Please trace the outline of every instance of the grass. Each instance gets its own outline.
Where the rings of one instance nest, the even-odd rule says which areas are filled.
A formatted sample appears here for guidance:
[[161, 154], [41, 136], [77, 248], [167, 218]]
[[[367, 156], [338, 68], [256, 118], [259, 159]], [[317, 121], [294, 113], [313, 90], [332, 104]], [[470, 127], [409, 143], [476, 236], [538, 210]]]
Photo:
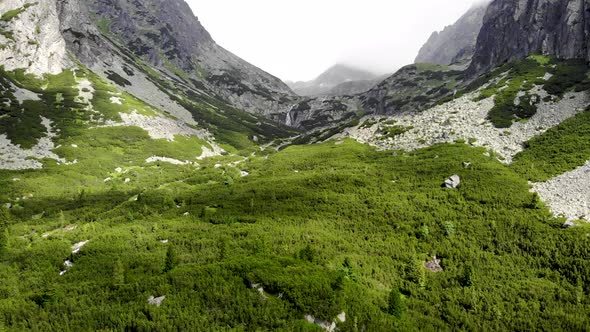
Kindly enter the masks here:
[[555, 176], [565, 173], [585, 164], [587, 160], [590, 160], [590, 146], [587, 144], [590, 139], [590, 112], [587, 108], [586, 112], [581, 113], [574, 117], [566, 120], [556, 127], [550, 129], [545, 133], [525, 143], [525, 150], [514, 157], [513, 169], [521, 174], [529, 180], [537, 182], [546, 181]]
[[[247, 136], [265, 134], [267, 139], [284, 137], [291, 133], [224, 104], [154, 78], [170, 95], [183, 94], [188, 98], [176, 98], [236, 154], [200, 160], [197, 167], [144, 162], [152, 155], [194, 161], [207, 143], [196, 138], [176, 137], [174, 142], [151, 139], [144, 130], [134, 127], [89, 128], [89, 114], [75, 101], [78, 91], [72, 71], [39, 80], [21, 71], [2, 74], [2, 98], [10, 100], [8, 123], [3, 124], [2, 131], [21, 125], [9, 135], [24, 144], [42, 132], [35, 127], [39, 114], [51, 118], [60, 132], [56, 154], [79, 163], [62, 167], [46, 159], [44, 169], [0, 172], [0, 330], [182, 330], [199, 331], [236, 330], [319, 331], [318, 327], [303, 320], [306, 314], [330, 321], [344, 311], [348, 320], [337, 325], [342, 331], [487, 330], [585, 330], [590, 324], [590, 280], [588, 224], [566, 230], [529, 189], [527, 170], [543, 161], [543, 172], [554, 174], [587, 159], [588, 111], [531, 142], [512, 167], [484, 155], [486, 150], [462, 144], [440, 145], [408, 153], [381, 152], [351, 140], [290, 147], [276, 153], [261, 153]], [[135, 109], [150, 115], [157, 110], [130, 95], [122, 94], [124, 105], [111, 104], [109, 98], [119, 89], [82, 69], [75, 74], [91, 81], [95, 92], [91, 103], [105, 118], [114, 119], [120, 111]], [[40, 94], [41, 102], [19, 106], [11, 92], [6, 89], [8, 81]], [[463, 183], [458, 190], [441, 189], [441, 184], [452, 174], [459, 174]], [[440, 257], [443, 272], [433, 273], [423, 267], [432, 256]], [[161, 307], [147, 305], [148, 296], [167, 296]], [[71, 254], [71, 245], [86, 240], [91, 241], [77, 254]], [[388, 136], [409, 129], [395, 126], [387, 130]], [[61, 277], [66, 259], [75, 264]], [[399, 290], [394, 301], [388, 301], [393, 290]], [[251, 287], [254, 283], [263, 288], [263, 294]], [[331, 135], [331, 131], [317, 133], [319, 138]], [[28, 114], [19, 113], [19, 107], [27, 107]], [[353, 116], [348, 124], [360, 124]]]
[[[84, 109], [86, 105], [80, 104], [77, 100], [79, 92], [77, 87], [78, 83], [75, 78], [72, 71], [65, 71], [58, 75], [48, 75], [41, 79], [31, 75], [25, 74], [23, 70], [8, 72], [0, 70], [1, 75], [0, 82], [3, 87], [0, 91], [0, 98], [5, 98], [9, 100], [11, 106], [2, 110], [2, 115], [7, 115], [0, 120], [0, 129], [14, 144], [20, 144], [22, 148], [28, 149], [35, 145], [41, 137], [46, 136], [46, 128], [41, 125], [41, 116], [48, 118], [53, 122], [54, 129], [59, 129], [63, 137], [74, 136], [87, 129], [89, 123], [97, 121], [93, 117], [98, 115]], [[119, 113], [127, 113], [135, 110], [141, 114], [155, 116], [157, 110], [149, 105], [107, 83], [96, 75], [86, 70], [78, 70], [76, 74], [79, 79], [86, 79], [90, 80], [95, 90], [91, 101], [94, 109], [99, 113], [103, 120], [121, 121]], [[20, 105], [10, 90], [8, 82], [29, 90], [39, 95], [40, 101], [27, 100]], [[122, 99], [122, 105], [113, 104], [110, 99], [114, 94]]]
[[112, 23], [111, 21], [105, 18], [98, 19], [96, 23], [99, 30], [103, 35], [108, 35], [112, 32], [110, 32], [110, 27]]
[[0, 21], [7, 22], [9, 22], [25, 11], [26, 11], [26, 9], [30, 7], [39, 4], [36, 2], [34, 3], [27, 3], [22, 6], [24, 7], [22, 7], [7, 11], [0, 16]]

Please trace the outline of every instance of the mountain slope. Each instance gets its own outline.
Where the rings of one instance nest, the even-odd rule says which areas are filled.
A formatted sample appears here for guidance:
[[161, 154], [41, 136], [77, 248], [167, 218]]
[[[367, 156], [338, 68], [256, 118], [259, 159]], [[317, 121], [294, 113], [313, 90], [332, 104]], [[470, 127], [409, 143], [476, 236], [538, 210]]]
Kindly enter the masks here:
[[338, 64], [328, 69], [312, 81], [304, 82], [295, 82], [289, 83], [294, 92], [301, 96], [313, 96], [336, 95], [340, 92], [346, 92], [339, 95], [352, 95], [357, 93], [367, 91], [362, 88], [367, 87], [369, 88], [373, 86], [379, 78], [377, 75], [367, 71], [354, 68], [349, 66]]
[[[77, 26], [84, 26], [83, 17], [88, 16], [100, 29], [99, 37], [95, 32], [88, 34], [89, 44], [114, 45], [128, 49], [135, 57], [174, 76], [192, 89], [203, 90], [211, 96], [218, 96], [235, 107], [251, 112], [271, 117], [270, 114], [282, 112], [293, 94], [289, 88], [277, 78], [249, 64], [217, 45], [192, 13], [191, 9], [183, 0], [146, 2], [118, 0], [103, 0], [101, 1], [82, 1], [79, 14], [73, 15], [70, 7], [63, 11], [71, 20], [68, 30], [75, 31]], [[75, 43], [79, 43], [79, 35], [70, 41], [69, 47], [77, 51], [76, 55], [89, 67], [103, 65], [96, 58], [108, 58], [113, 48], [94, 47], [92, 51], [77, 49]], [[119, 76], [128, 77], [124, 71], [116, 71]], [[100, 41], [101, 35], [108, 37], [108, 41]], [[84, 10], [89, 10], [89, 14], [85, 15]], [[87, 34], [83, 31], [77, 33]]]
[[476, 4], [456, 22], [452, 25], [448, 26], [441, 32], [434, 32], [426, 43], [420, 50], [418, 55], [415, 60], [415, 63], [431, 63], [445, 65], [458, 64], [456, 65], [468, 66], [475, 51], [476, 42], [483, 23], [483, 19], [490, 1], [484, 1]]

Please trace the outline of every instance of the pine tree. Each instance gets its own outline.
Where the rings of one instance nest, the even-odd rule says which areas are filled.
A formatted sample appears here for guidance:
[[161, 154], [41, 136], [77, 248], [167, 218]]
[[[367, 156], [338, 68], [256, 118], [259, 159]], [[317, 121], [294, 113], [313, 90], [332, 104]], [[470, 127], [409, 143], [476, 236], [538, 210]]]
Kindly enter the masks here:
[[299, 256], [300, 259], [310, 262], [314, 262], [315, 260], [316, 253], [314, 249], [309, 245], [308, 244], [305, 248], [300, 251]]
[[0, 260], [3, 259], [7, 252], [8, 242], [8, 229], [5, 223], [0, 223]]
[[113, 268], [113, 285], [114, 287], [118, 287], [122, 286], [125, 282], [125, 270], [123, 265], [120, 259], [117, 259]]
[[407, 270], [406, 274], [408, 280], [417, 284], [422, 288], [426, 287], [426, 271], [424, 267], [424, 262], [417, 260], [415, 260], [407, 266]]
[[467, 264], [464, 269], [463, 273], [461, 277], [460, 282], [463, 287], [468, 287], [473, 286], [474, 282], [474, 270], [472, 265], [471, 264]]
[[171, 245], [170, 245], [167, 250], [165, 263], [164, 272], [167, 272], [173, 269], [178, 263], [178, 258], [175, 250], [173, 246]]
[[399, 319], [402, 318], [405, 311], [405, 306], [403, 301], [402, 296], [398, 288], [393, 288], [389, 295], [388, 304], [388, 313]]

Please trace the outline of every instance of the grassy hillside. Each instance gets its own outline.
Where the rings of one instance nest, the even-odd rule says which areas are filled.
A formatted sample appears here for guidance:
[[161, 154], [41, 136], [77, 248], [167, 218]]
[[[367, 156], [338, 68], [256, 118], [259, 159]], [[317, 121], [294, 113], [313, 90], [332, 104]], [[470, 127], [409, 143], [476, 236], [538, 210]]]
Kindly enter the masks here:
[[588, 143], [590, 140], [590, 109], [586, 109], [586, 111], [576, 116], [565, 121], [558, 126], [551, 129], [542, 135], [531, 140], [525, 144], [526, 150], [515, 156], [513, 167], [516, 171], [522, 174], [530, 180], [538, 182], [545, 181], [583, 165], [590, 159], [590, 146]]
[[[49, 167], [39, 171], [0, 172], [1, 197], [16, 206], [1, 210], [0, 327], [9, 331], [32, 330], [249, 330], [320, 331], [319, 327], [304, 320], [306, 313], [330, 322], [344, 310], [347, 321], [338, 325], [343, 331], [440, 330], [584, 330], [588, 325], [589, 227], [564, 230], [528, 189], [526, 180], [494, 159], [484, 156], [484, 150], [460, 145], [442, 145], [408, 154], [391, 155], [351, 141], [288, 148], [273, 155], [217, 157], [200, 162], [200, 167], [144, 163], [158, 145], [148, 143], [141, 129], [120, 128], [109, 131], [94, 130], [78, 143], [88, 142], [78, 165]], [[464, 182], [458, 190], [441, 189], [442, 182], [452, 174], [459, 174]], [[444, 271], [435, 273], [425, 269], [424, 263], [436, 254]], [[148, 297], [167, 296], [160, 307], [148, 304]], [[72, 244], [90, 240], [78, 253], [72, 254]], [[74, 265], [61, 277], [64, 261], [69, 259]], [[117, 139], [127, 136], [129, 144], [117, 144]], [[462, 168], [463, 161], [473, 162], [471, 168]], [[248, 287], [256, 283], [264, 292]]]

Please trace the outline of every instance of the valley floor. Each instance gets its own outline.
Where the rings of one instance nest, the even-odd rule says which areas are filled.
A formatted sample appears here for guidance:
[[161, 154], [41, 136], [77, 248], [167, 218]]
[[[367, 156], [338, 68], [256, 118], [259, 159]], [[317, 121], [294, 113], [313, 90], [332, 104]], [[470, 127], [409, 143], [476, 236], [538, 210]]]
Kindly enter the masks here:
[[[182, 328], [192, 330], [316, 330], [321, 328], [305, 319], [308, 314], [321, 323], [335, 322], [341, 330], [444, 329], [494, 330], [582, 329], [588, 325], [588, 241], [589, 226], [561, 230], [563, 220], [555, 219], [530, 191], [527, 181], [482, 149], [461, 145], [440, 145], [407, 153], [380, 152], [350, 140], [288, 148], [275, 154], [260, 153], [202, 159], [198, 165], [174, 165], [166, 162], [146, 163], [150, 153], [127, 155], [116, 161], [104, 160], [102, 167], [91, 169], [79, 165], [51, 166], [43, 170], [1, 172], [2, 199], [12, 201], [12, 208], [0, 210], [3, 225], [0, 301], [0, 321], [7, 330], [93, 330], [130, 329], [145, 330]], [[462, 186], [457, 190], [440, 188], [443, 181], [453, 173], [461, 176]], [[399, 316], [388, 301], [391, 290], [400, 290]], [[441, 269], [434, 273], [427, 268], [434, 255], [439, 259]], [[336, 318], [344, 312], [344, 321]]]
[[[41, 82], [19, 73], [4, 73], [0, 122], [3, 146], [0, 184], [0, 330], [68, 331], [72, 330], [317, 331], [339, 329], [343, 331], [442, 330], [498, 331], [511, 330], [585, 330], [590, 324], [590, 225], [577, 220], [587, 209], [590, 126], [587, 95], [568, 91], [564, 98], [543, 101], [534, 114], [501, 130], [490, 124], [487, 117], [499, 102], [467, 95], [423, 113], [364, 120], [346, 135], [318, 144], [286, 147], [277, 152], [269, 142], [253, 143], [253, 131], [222, 130], [211, 125], [224, 141], [215, 141], [208, 130], [189, 125], [125, 93], [87, 71], [65, 72]], [[443, 182], [455, 174], [462, 183], [455, 189], [444, 188]], [[576, 227], [562, 228], [566, 220]], [[551, 106], [568, 109], [557, 113]], [[239, 142], [239, 149], [227, 142]]]

